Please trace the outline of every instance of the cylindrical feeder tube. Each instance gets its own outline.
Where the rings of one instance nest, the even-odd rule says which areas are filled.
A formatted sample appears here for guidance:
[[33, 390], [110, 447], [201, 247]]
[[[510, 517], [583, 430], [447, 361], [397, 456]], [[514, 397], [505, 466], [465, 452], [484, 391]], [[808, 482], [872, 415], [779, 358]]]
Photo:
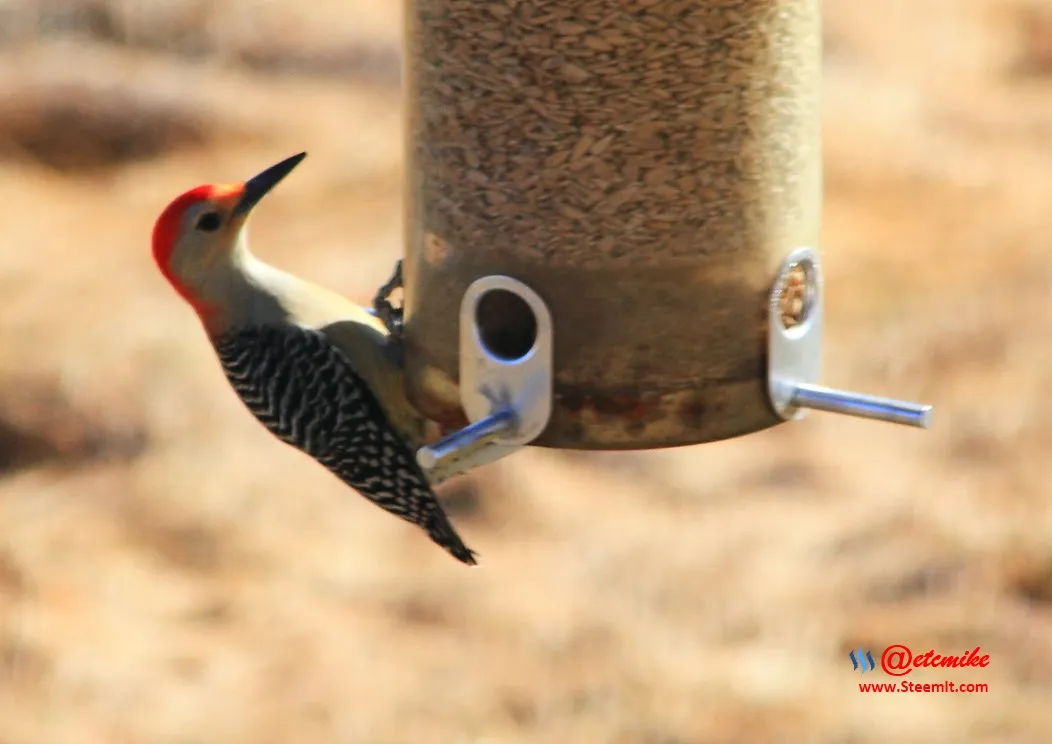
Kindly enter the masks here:
[[[798, 245], [817, 247], [820, 218], [820, 0], [414, 0], [405, 4], [406, 174], [406, 347], [410, 397], [422, 411], [443, 422], [461, 416], [458, 389], [458, 315], [461, 296], [472, 281], [489, 274], [508, 274], [531, 286], [548, 303], [554, 326], [554, 404], [550, 425], [534, 444], [576, 449], [636, 449], [699, 443], [746, 434], [780, 423], [767, 398], [766, 331], [769, 292], [781, 260]], [[510, 311], [489, 320], [514, 335], [520, 320]]]

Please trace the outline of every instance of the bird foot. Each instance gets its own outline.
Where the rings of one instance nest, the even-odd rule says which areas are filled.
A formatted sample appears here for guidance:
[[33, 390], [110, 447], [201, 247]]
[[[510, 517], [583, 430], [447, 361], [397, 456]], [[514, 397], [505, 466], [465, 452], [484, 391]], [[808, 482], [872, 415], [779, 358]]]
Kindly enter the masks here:
[[404, 307], [395, 307], [389, 299], [395, 290], [403, 288], [403, 263], [400, 258], [396, 264], [392, 276], [378, 291], [373, 301], [373, 305], [377, 315], [382, 321], [392, 336], [400, 339], [402, 334]]

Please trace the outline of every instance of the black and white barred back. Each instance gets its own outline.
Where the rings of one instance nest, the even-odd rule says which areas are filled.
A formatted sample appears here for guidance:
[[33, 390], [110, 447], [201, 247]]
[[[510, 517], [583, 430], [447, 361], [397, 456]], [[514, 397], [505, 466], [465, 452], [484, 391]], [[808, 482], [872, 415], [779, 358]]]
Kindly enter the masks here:
[[348, 485], [385, 510], [425, 529], [433, 541], [466, 564], [476, 564], [474, 552], [467, 548], [448, 519], [408, 444], [387, 420], [378, 400], [344, 354], [321, 332], [291, 326], [266, 325], [241, 329], [214, 339], [214, 346], [226, 377], [249, 410], [271, 433], [317, 460]]

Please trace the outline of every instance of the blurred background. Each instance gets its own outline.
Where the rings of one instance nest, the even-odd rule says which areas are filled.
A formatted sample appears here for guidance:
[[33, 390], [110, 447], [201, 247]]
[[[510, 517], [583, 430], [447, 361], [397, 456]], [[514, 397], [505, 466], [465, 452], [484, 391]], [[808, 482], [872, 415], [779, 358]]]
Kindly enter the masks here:
[[[821, 414], [744, 439], [662, 452], [603, 454], [527, 451], [443, 487], [450, 514], [482, 565], [468, 571], [414, 530], [356, 497], [310, 460], [266, 435], [229, 391], [195, 318], [154, 269], [148, 245], [153, 219], [173, 196], [198, 183], [241, 179], [295, 151], [313, 154], [253, 218], [253, 248], [265, 259], [366, 303], [401, 251], [400, 4], [390, 0], [152, 0], [0, 0], [0, 743], [5, 744], [265, 744], [280, 742], [589, 742], [614, 744], [956, 742], [1046, 743], [1052, 733], [1052, 491], [1048, 484], [1052, 383], [1052, 3], [1029, 0], [827, 0], [824, 108], [826, 196], [823, 247], [827, 284], [826, 383], [935, 404], [935, 426], [927, 432]], [[987, 694], [861, 695], [857, 682], [884, 678], [851, 670], [848, 651], [896, 644], [957, 654], [980, 645], [991, 665], [948, 677], [990, 684]], [[942, 681], [944, 674], [928, 670], [915, 681]]]

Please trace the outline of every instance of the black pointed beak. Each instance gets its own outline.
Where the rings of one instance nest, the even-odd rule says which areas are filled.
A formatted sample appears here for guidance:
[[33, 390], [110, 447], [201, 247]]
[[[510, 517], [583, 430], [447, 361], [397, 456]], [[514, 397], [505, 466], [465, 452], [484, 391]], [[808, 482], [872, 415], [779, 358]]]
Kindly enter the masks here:
[[243, 193], [234, 210], [234, 215], [242, 215], [247, 213], [306, 157], [306, 152], [302, 152], [285, 159], [269, 167], [245, 182]]

